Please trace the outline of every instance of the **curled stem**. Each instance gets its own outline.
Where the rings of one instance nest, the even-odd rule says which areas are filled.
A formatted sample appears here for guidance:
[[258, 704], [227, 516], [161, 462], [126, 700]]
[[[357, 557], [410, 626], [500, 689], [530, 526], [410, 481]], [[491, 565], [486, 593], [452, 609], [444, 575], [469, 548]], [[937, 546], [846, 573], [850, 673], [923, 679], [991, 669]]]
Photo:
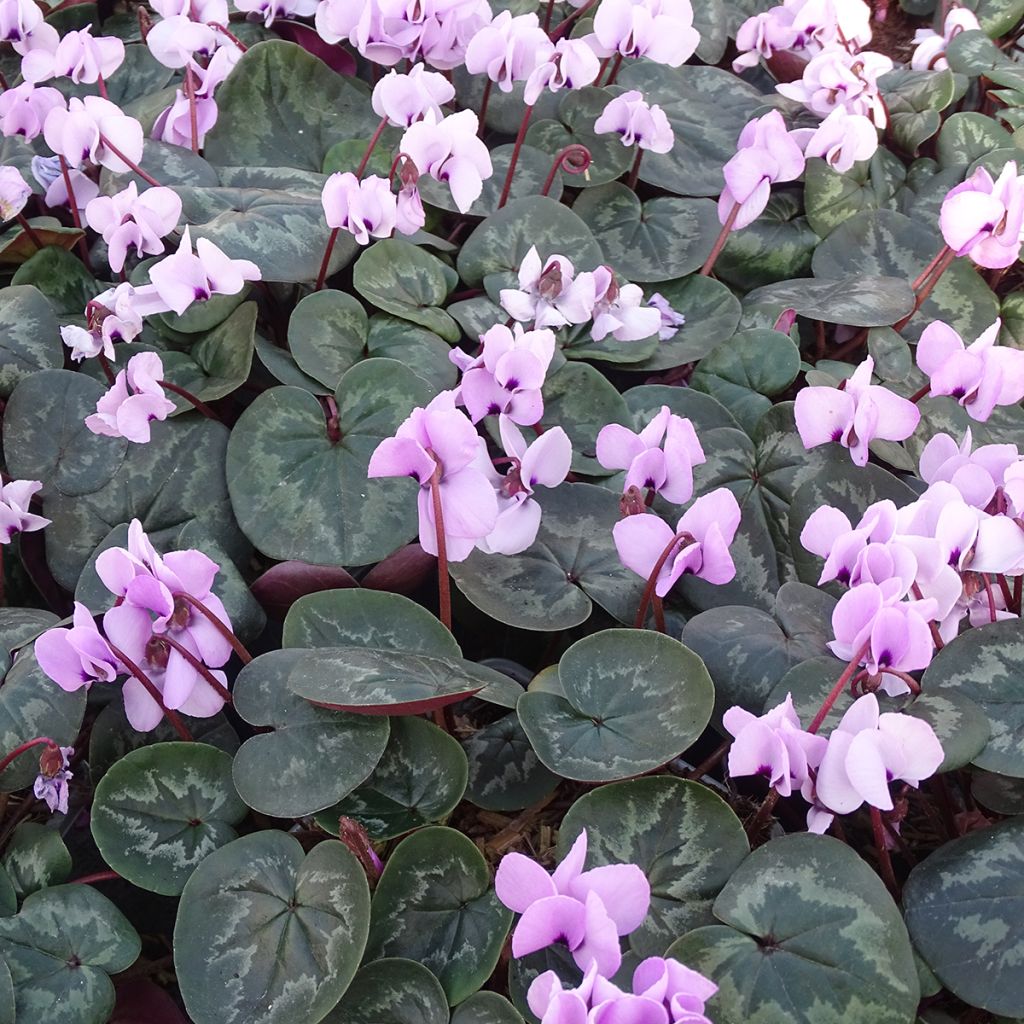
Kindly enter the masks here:
[[592, 156], [590, 150], [582, 144], [574, 143], [566, 147], [557, 154], [550, 169], [541, 192], [543, 196], [548, 196], [553, 185], [556, 174], [560, 170], [571, 175], [586, 174], [592, 162]]
[[666, 546], [655, 563], [647, 582], [640, 602], [634, 624], [634, 628], [643, 628], [649, 605], [656, 595], [655, 590], [657, 581], [661, 570], [677, 545], [686, 534], [674, 534], [672, 539]]
[[253, 660], [251, 654], [229, 627], [201, 601], [189, 593], [183, 591], [175, 594], [203, 614], [228, 642], [238, 655], [243, 664], [248, 664]]

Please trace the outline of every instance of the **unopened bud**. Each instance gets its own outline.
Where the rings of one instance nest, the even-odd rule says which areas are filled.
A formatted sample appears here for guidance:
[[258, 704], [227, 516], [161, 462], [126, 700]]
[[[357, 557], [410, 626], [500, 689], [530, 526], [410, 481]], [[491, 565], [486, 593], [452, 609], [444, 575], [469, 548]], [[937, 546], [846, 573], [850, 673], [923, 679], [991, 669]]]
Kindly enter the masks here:
[[64, 766], [64, 757], [60, 748], [55, 745], [45, 748], [39, 760], [40, 770], [40, 774], [47, 778], [54, 778], [61, 772]]

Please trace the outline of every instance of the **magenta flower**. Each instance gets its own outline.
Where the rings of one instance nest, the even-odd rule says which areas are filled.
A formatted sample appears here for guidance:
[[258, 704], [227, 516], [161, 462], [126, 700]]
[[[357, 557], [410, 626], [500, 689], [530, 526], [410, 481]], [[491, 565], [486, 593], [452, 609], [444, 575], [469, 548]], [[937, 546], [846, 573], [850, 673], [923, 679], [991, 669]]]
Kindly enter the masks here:
[[159, 355], [153, 352], [142, 352], [130, 358], [126, 367], [118, 373], [112, 386], [97, 402], [97, 412], [85, 418], [85, 425], [95, 434], [123, 438], [136, 443], [148, 443], [151, 437], [150, 424], [153, 420], [163, 420], [175, 410], [175, 404], [166, 397], [160, 383], [163, 378], [163, 367]]
[[781, 114], [777, 111], [749, 121], [739, 136], [736, 154], [724, 165], [725, 188], [720, 197], [718, 211], [720, 223], [726, 224], [735, 206], [740, 206], [732, 224], [735, 229], [746, 227], [764, 211], [770, 196], [771, 183], [796, 180], [803, 172], [806, 161], [798, 143], [787, 130]]
[[955, 398], [972, 419], [983, 422], [989, 418], [997, 405], [1016, 405], [1024, 396], [1024, 351], [996, 345], [1002, 321], [998, 320], [968, 347], [952, 328], [940, 321], [933, 322], [926, 328], [918, 342], [916, 356], [918, 367], [930, 377], [930, 396], [947, 395]]
[[181, 215], [182, 203], [180, 197], [171, 188], [157, 187], [148, 189], [140, 196], [133, 180], [123, 191], [113, 196], [100, 196], [90, 201], [86, 208], [86, 220], [90, 227], [101, 234], [108, 246], [108, 256], [111, 269], [118, 273], [123, 269], [129, 247], [135, 249], [137, 255], [159, 255], [164, 251], [163, 238], [175, 228]]
[[121, 668], [87, 608], [79, 602], [75, 602], [72, 627], [55, 627], [44, 632], [35, 640], [34, 651], [37, 660], [44, 673], [66, 691], [73, 692], [84, 687], [88, 688], [95, 682], [114, 682]]
[[[495, 475], [493, 482], [497, 491], [498, 513], [494, 529], [476, 545], [486, 553], [513, 555], [524, 551], [535, 541], [541, 520], [541, 507], [533, 497], [536, 486], [555, 487], [564, 481], [570, 470], [572, 451], [570, 439], [560, 426], [546, 431], [529, 445], [511, 419], [503, 414], [498, 420], [502, 445], [512, 464], [504, 476]], [[493, 473], [482, 451], [479, 460], [481, 468]]]
[[[0, 128], [4, 136], [20, 135], [28, 141], [35, 139], [43, 129], [43, 125], [49, 111], [56, 107], [66, 107], [66, 100], [57, 89], [46, 87], [36, 87], [27, 81], [0, 93]], [[38, 12], [34, 3], [29, 5]]]
[[524, 331], [517, 322], [512, 330], [503, 325], [495, 325], [480, 337], [482, 351], [474, 358], [457, 349], [450, 351], [450, 358], [464, 373], [458, 390], [459, 402], [465, 405], [473, 424], [488, 415], [506, 414], [515, 424], [531, 426], [539, 421], [543, 413], [542, 387], [555, 350], [555, 336], [550, 330]]
[[686, 320], [685, 316], [671, 307], [667, 299], [659, 293], [653, 293], [647, 301], [647, 305], [657, 309], [661, 317], [661, 322], [658, 333], [659, 339], [663, 341], [671, 339], [678, 333], [678, 329], [685, 324]]
[[695, 500], [678, 522], [675, 530], [654, 514], [631, 515], [618, 522], [612, 531], [619, 556], [624, 565], [646, 580], [657, 570], [655, 594], [663, 598], [684, 574], [692, 574], [714, 584], [725, 584], [735, 576], [735, 568], [729, 549], [740, 523], [741, 513], [735, 496], [725, 488], [720, 488]]
[[824, 159], [837, 172], [844, 173], [850, 170], [856, 162], [871, 159], [878, 147], [878, 131], [870, 119], [863, 115], [848, 113], [844, 107], [836, 107], [816, 129], [796, 129], [789, 134], [803, 149], [805, 158], [818, 157]]
[[[888, 784], [892, 781], [903, 781], [915, 787], [936, 772], [944, 757], [941, 745], [930, 725], [921, 719], [896, 713], [879, 714], [877, 697], [869, 693], [854, 701], [828, 739], [828, 746], [817, 772], [816, 793], [818, 801], [834, 814], [849, 814], [865, 802], [881, 810], [894, 809]], [[832, 819], [829, 813], [825, 818], [814, 831], [824, 831]]]
[[594, 131], [599, 134], [608, 133], [618, 133], [624, 146], [636, 145], [641, 149], [662, 154], [671, 151], [675, 140], [673, 130], [663, 110], [657, 105], [648, 105], [639, 91], [633, 90], [621, 94], [608, 103], [594, 125]]
[[379, 117], [386, 118], [392, 126], [406, 128], [429, 115], [437, 122], [443, 117], [442, 105], [452, 100], [455, 94], [454, 86], [441, 74], [427, 71], [423, 64], [415, 64], [407, 74], [400, 74], [393, 70], [379, 80], [372, 92], [372, 107]]
[[594, 18], [594, 34], [606, 53], [616, 52], [627, 58], [645, 57], [656, 63], [678, 68], [693, 55], [700, 41], [700, 35], [693, 27], [693, 13], [690, 0], [603, 0]]
[[532, 321], [535, 328], [557, 328], [571, 324], [581, 324], [590, 319], [593, 312], [593, 301], [587, 304], [585, 291], [573, 287], [575, 271], [572, 262], [562, 255], [554, 254], [542, 262], [536, 247], [532, 245], [523, 259], [518, 272], [519, 289], [500, 289], [499, 296], [501, 305], [512, 318], [523, 323]]
[[456, 205], [461, 213], [466, 213], [482, 192], [483, 181], [494, 173], [487, 146], [477, 137], [478, 117], [472, 110], [463, 110], [437, 121], [430, 115], [410, 126], [401, 139], [398, 149], [412, 160], [418, 171], [429, 175], [440, 182], [447, 182]]
[[602, 975], [613, 975], [621, 963], [619, 936], [631, 934], [645, 919], [650, 901], [650, 886], [642, 870], [634, 864], [615, 864], [582, 871], [588, 849], [585, 829], [576, 840], [564, 860], [550, 875], [533, 860], [518, 853], [511, 853], [502, 858], [495, 876], [495, 892], [506, 907], [522, 915], [512, 935], [512, 952], [515, 957], [524, 956], [561, 941], [566, 943], [580, 969], [586, 971], [594, 964]]
[[1016, 161], [1008, 161], [995, 181], [983, 167], [978, 167], [966, 181], [950, 190], [943, 202], [940, 213], [940, 226], [945, 243], [959, 256], [967, 255], [975, 263], [986, 268], [999, 269], [1011, 266], [1019, 257], [1024, 234], [1024, 175], [1018, 175]]
[[123, 62], [125, 54], [124, 42], [116, 36], [94, 37], [91, 33], [91, 25], [79, 30], [72, 30], [63, 35], [52, 51], [45, 47], [32, 48], [22, 59], [22, 75], [26, 81], [35, 84], [56, 77], [68, 77], [76, 84], [97, 82], [99, 78], [109, 79]]
[[18, 169], [12, 166], [0, 166], [0, 221], [10, 220], [23, 210], [29, 198], [32, 194], [32, 190]]
[[127, 173], [131, 168], [105, 144], [105, 139], [136, 165], [142, 157], [143, 137], [141, 125], [137, 120], [126, 115], [114, 103], [97, 96], [88, 96], [83, 99], [71, 98], [66, 109], [57, 105], [47, 113], [43, 128], [43, 134], [46, 142], [53, 152], [63, 156], [76, 169], [85, 160], [101, 165], [116, 173]]
[[738, 705], [731, 707], [724, 713], [723, 724], [734, 739], [729, 751], [728, 766], [731, 777], [763, 775], [783, 798], [804, 786], [810, 777], [809, 770], [818, 768], [827, 746], [826, 738], [804, 731], [793, 705], [791, 695], [787, 694], [785, 701], [758, 718]]
[[798, 431], [805, 448], [810, 449], [826, 443], [838, 443], [849, 449], [854, 463], [863, 467], [867, 462], [870, 441], [877, 438], [902, 442], [914, 432], [920, 419], [920, 413], [915, 404], [878, 385], [870, 384], [874, 363], [869, 356], [857, 367], [852, 376], [835, 388], [819, 386], [804, 388], [797, 394], [794, 413]]
[[494, 529], [498, 512], [497, 498], [488, 477], [474, 464], [484, 444], [466, 414], [455, 408], [453, 392], [442, 392], [425, 408], [418, 408], [400, 425], [395, 436], [382, 441], [370, 457], [368, 477], [411, 476], [418, 484], [419, 544], [429, 554], [437, 555], [437, 530], [430, 481], [436, 477], [443, 517], [448, 561], [461, 561], [468, 557], [478, 542]]
[[352, 234], [360, 245], [368, 245], [371, 237], [388, 238], [394, 233], [397, 213], [397, 202], [387, 179], [374, 175], [361, 180], [352, 172], [336, 172], [327, 179], [322, 192], [322, 202], [328, 226], [335, 229], [343, 229]]
[[479, 30], [471, 39], [465, 53], [466, 70], [471, 74], [486, 74], [491, 81], [497, 84], [502, 92], [510, 92], [516, 82], [527, 80], [535, 69], [546, 61], [553, 51], [552, 43], [541, 27], [536, 12], [515, 16], [503, 9], [486, 27]]
[[852, 54], [843, 47], [829, 48], [815, 57], [806, 65], [801, 81], [777, 84], [776, 90], [786, 97], [804, 104], [814, 113], [824, 118], [837, 107], [845, 108], [847, 113], [866, 116], [879, 128], [885, 128], [887, 121], [886, 109], [880, 93], [878, 79], [893, 69], [893, 60], [882, 54], [868, 51]]
[[44, 801], [51, 812], [67, 813], [69, 792], [68, 783], [74, 777], [69, 768], [69, 761], [74, 752], [74, 747], [47, 748], [40, 760], [40, 771], [34, 782], [33, 793], [36, 798]]
[[649, 489], [661, 494], [667, 501], [681, 505], [689, 501], [693, 491], [693, 466], [705, 463], [705, 454], [690, 420], [672, 414], [668, 406], [664, 406], [638, 434], [619, 424], [606, 424], [598, 433], [596, 448], [597, 459], [605, 469], [626, 470], [623, 492], [634, 486], [642, 490]]
[[0, 488], [0, 544], [9, 544], [15, 534], [25, 532], [36, 532], [51, 524], [50, 520], [29, 511], [31, 499], [42, 487], [41, 482], [28, 480], [12, 480]]
[[566, 89], [580, 89], [593, 83], [597, 78], [600, 68], [600, 60], [589, 43], [584, 39], [560, 39], [545, 61], [537, 65], [527, 80], [524, 91], [524, 100], [528, 106], [533, 106], [545, 89], [556, 92]]

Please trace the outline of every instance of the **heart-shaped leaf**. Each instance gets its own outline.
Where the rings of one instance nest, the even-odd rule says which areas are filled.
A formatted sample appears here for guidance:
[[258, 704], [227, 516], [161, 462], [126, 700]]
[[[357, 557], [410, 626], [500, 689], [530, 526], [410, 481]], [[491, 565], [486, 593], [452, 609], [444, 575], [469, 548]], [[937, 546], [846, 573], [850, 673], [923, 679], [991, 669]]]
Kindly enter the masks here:
[[336, 387], [343, 374], [362, 358], [368, 331], [368, 319], [364, 309], [355, 297], [336, 290], [323, 290], [306, 295], [295, 307], [288, 324], [288, 346], [297, 363], [302, 370], [332, 389]]
[[60, 341], [57, 320], [52, 307], [44, 295], [30, 284], [0, 289], [0, 397], [7, 398], [19, 382], [37, 370], [60, 368], [63, 364], [63, 348]]
[[513, 1006], [502, 996], [494, 992], [481, 991], [474, 994], [453, 1010], [450, 1024], [523, 1024], [523, 1018]]
[[414, 325], [410, 321], [385, 314], [376, 314], [369, 320], [369, 332], [366, 342], [366, 352], [369, 357], [394, 359], [401, 362], [429, 384], [435, 392], [454, 387], [459, 372], [449, 358], [451, 346], [433, 331]]
[[837, 172], [825, 159], [811, 158], [806, 163], [804, 198], [808, 223], [823, 238], [847, 219], [865, 210], [880, 208], [896, 208], [896, 194], [906, 180], [907, 171], [902, 160], [886, 149], [880, 147], [869, 161], [860, 161], [844, 173]]
[[882, 326], [897, 322], [914, 308], [914, 294], [907, 281], [897, 278], [852, 275], [835, 281], [808, 278], [772, 284], [748, 293], [744, 301], [745, 308], [757, 307], [769, 310], [776, 316], [786, 309], [794, 309], [800, 315], [825, 322], [860, 327]]
[[443, 989], [435, 976], [423, 965], [412, 960], [399, 958], [388, 958], [368, 964], [357, 972], [343, 999], [326, 1019], [327, 1024], [376, 1024], [385, 1020], [391, 1024], [448, 1024], [449, 1018], [448, 1003]]
[[15, 830], [3, 855], [3, 869], [18, 899], [37, 891], [67, 881], [72, 868], [72, 858], [60, 834], [56, 829], [32, 822], [23, 822]]

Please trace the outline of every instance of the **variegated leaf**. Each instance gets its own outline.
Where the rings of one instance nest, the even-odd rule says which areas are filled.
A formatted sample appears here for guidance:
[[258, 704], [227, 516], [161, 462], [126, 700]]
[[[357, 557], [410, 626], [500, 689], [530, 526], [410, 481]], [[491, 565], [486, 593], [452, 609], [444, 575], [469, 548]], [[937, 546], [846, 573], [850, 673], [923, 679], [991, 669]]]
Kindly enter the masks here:
[[325, 1024], [415, 1024], [449, 1024], [448, 1003], [443, 989], [435, 976], [423, 965], [410, 959], [388, 958], [367, 964], [358, 971], [341, 1002], [325, 1019]]
[[453, 1011], [450, 1024], [523, 1024], [523, 1019], [516, 1009], [502, 996], [494, 992], [482, 991], [475, 994], [461, 1004]]
[[72, 857], [58, 829], [33, 822], [23, 822], [15, 830], [3, 854], [3, 868], [18, 898], [22, 898], [39, 890], [66, 882], [72, 869]]

